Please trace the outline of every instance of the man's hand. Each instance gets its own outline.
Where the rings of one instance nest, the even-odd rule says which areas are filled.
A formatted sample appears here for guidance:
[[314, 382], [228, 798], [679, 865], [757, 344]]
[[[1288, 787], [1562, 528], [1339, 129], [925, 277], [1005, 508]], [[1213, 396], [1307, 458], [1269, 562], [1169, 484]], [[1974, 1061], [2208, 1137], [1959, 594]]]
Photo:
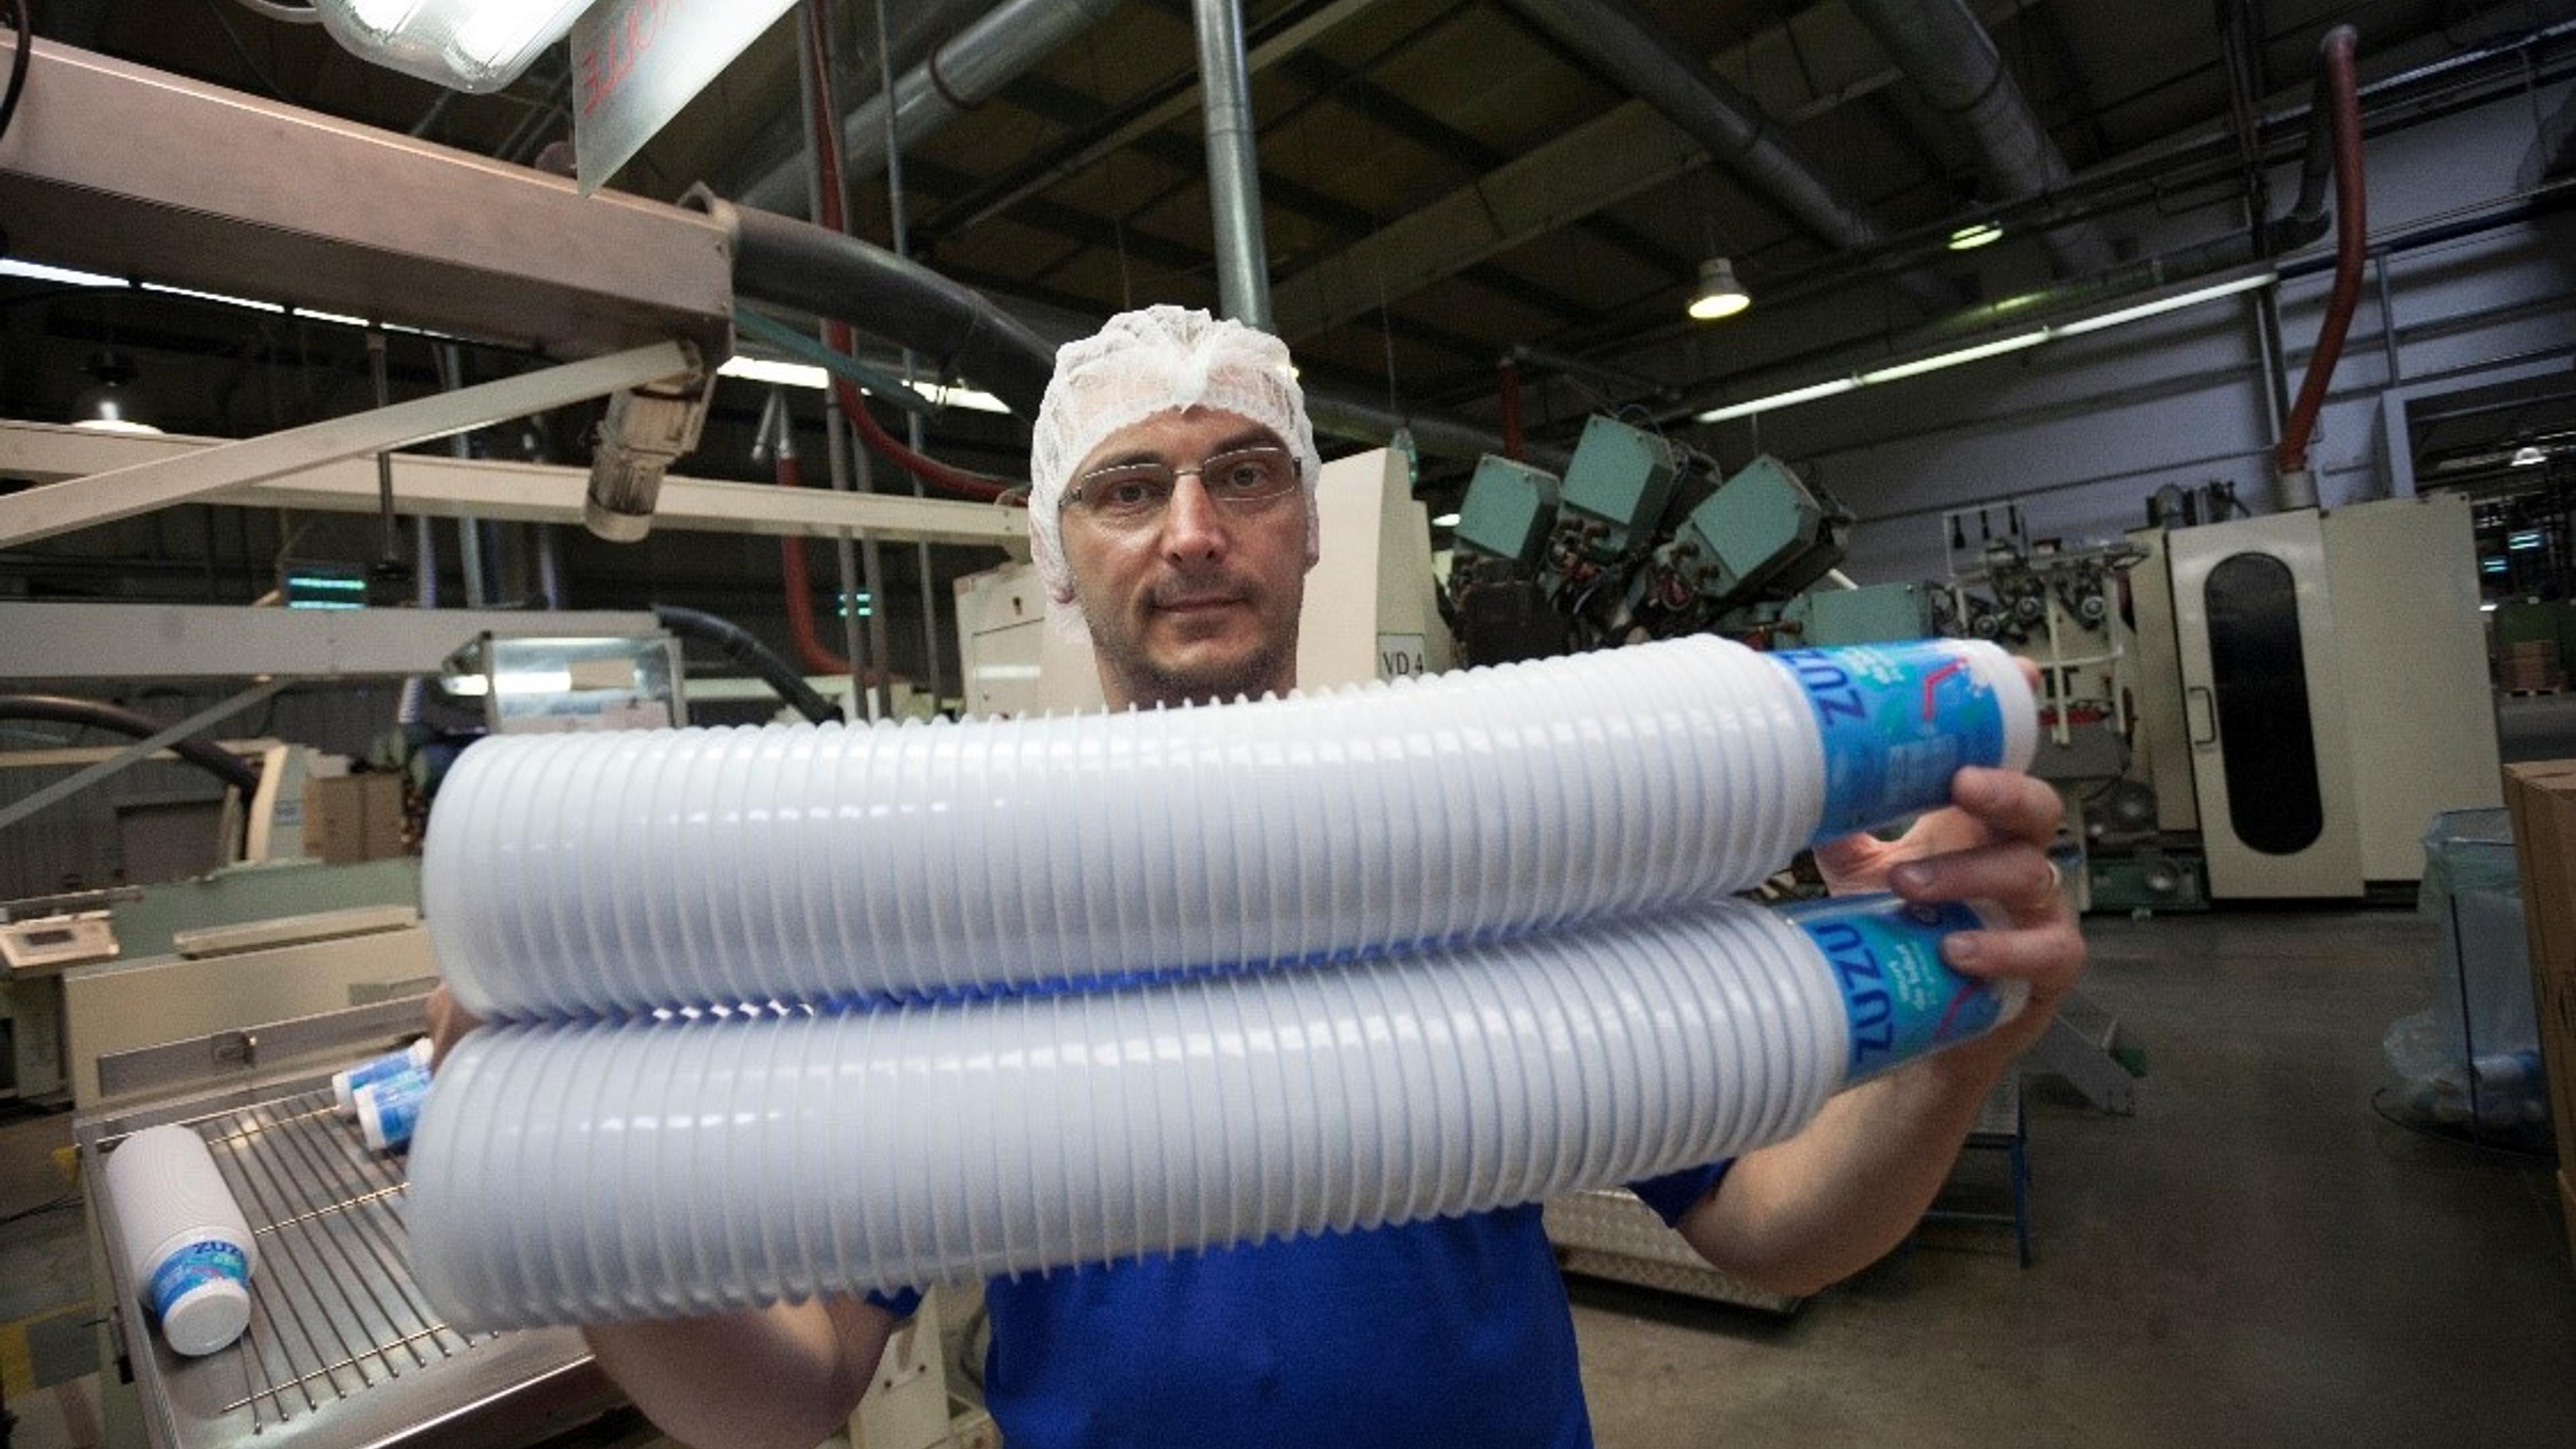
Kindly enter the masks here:
[[2058, 1001], [2074, 988], [2085, 966], [2086, 947], [2045, 852], [2063, 815], [2063, 804], [2049, 785], [2017, 770], [1962, 768], [1952, 781], [1952, 806], [1923, 816], [1893, 843], [1857, 834], [1820, 846], [1814, 854], [1827, 884], [1835, 893], [1887, 890], [1916, 901], [1982, 901], [2002, 908], [2011, 920], [2006, 928], [1961, 932], [1944, 943], [1944, 958], [1965, 974], [2027, 980], [2032, 990], [2028, 1010], [1984, 1042], [1981, 1054], [1999, 1061], [2023, 1049], [2044, 1031]]
[[441, 982], [425, 1001], [424, 1013], [433, 1051], [431, 1066], [434, 1072], [457, 1040], [482, 1023], [457, 1004], [447, 986]]

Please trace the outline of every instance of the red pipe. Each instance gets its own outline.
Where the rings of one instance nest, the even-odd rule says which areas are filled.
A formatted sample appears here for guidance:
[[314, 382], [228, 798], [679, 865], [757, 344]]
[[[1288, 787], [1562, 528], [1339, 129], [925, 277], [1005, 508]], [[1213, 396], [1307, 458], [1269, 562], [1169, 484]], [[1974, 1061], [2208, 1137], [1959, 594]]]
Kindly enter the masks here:
[[2356, 32], [2349, 26], [2337, 26], [2325, 36], [2321, 48], [2334, 111], [2332, 137], [2335, 171], [2337, 254], [2333, 285], [2325, 316], [2300, 389], [2274, 457], [2277, 471], [2284, 474], [2307, 470], [2314, 427], [2360, 297], [2367, 246], [2361, 122], [2355, 71]]
[[[799, 666], [806, 673], [842, 677], [860, 673], [863, 685], [874, 685], [879, 680], [879, 670], [856, 671], [851, 662], [822, 644], [813, 604], [813, 592], [806, 537], [788, 534], [779, 540], [786, 615]], [[774, 480], [778, 486], [793, 488], [803, 485], [798, 460], [782, 448], [774, 463]]]
[[1501, 429], [1505, 456], [1515, 462], [1524, 459], [1522, 425], [1522, 400], [1517, 365], [1509, 358], [1498, 363], [1498, 388]]
[[[814, 110], [811, 119], [818, 171], [818, 224], [833, 233], [847, 230], [839, 149], [838, 118], [831, 114], [827, 81], [827, 37], [823, 5], [809, 4], [803, 8], [810, 42], [807, 48]], [[832, 383], [839, 406], [871, 446], [924, 483], [984, 501], [998, 501], [1011, 485], [941, 463], [902, 445], [874, 419], [857, 387], [835, 376]], [[852, 330], [841, 321], [826, 318], [826, 345], [844, 355], [851, 352]]]

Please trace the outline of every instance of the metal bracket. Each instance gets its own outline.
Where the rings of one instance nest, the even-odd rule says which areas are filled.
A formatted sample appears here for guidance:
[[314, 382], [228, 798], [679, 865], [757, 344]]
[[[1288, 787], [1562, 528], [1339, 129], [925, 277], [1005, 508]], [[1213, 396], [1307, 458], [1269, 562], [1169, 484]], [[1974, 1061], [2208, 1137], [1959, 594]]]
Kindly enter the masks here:
[[367, 1005], [100, 1055], [97, 1064], [100, 1093], [110, 1099], [256, 1071], [263, 1060], [286, 1060], [369, 1041], [388, 1040], [421, 1027], [426, 994], [391, 999]]
[[683, 342], [661, 342], [385, 407], [0, 497], [0, 546], [29, 542], [267, 481], [347, 458], [383, 452], [668, 378], [696, 375], [697, 353]]

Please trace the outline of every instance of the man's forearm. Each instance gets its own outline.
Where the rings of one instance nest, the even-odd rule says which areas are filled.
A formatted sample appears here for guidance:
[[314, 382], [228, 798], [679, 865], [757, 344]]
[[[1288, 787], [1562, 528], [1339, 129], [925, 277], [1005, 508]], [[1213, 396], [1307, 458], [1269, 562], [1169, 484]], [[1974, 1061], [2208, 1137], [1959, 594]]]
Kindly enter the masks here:
[[1677, 1224], [1694, 1248], [1720, 1268], [1775, 1291], [1805, 1295], [1874, 1263], [1910, 1231], [1937, 1193], [2010, 1054], [1980, 1042], [1909, 1066], [1831, 1099], [1813, 1123], [1792, 1139], [1749, 1154]]
[[842, 1427], [872, 1378], [895, 1320], [888, 1311], [859, 1299], [831, 1299], [714, 1317], [595, 1326], [582, 1330], [599, 1365], [662, 1431], [686, 1445], [809, 1449]]

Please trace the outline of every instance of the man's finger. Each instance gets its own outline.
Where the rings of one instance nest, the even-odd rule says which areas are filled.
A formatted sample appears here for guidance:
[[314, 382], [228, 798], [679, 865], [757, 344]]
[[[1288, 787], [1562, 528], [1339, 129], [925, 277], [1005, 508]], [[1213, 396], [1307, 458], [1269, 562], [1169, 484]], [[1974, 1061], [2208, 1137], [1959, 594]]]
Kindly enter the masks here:
[[1964, 766], [1952, 779], [1952, 800], [1958, 808], [2000, 836], [2045, 847], [2053, 839], [2064, 812], [2063, 802], [2048, 784], [2020, 771]]
[[1983, 846], [1907, 862], [1890, 872], [1890, 885], [1905, 898], [1925, 901], [1988, 900], [2010, 912], [2018, 926], [2058, 921], [2065, 913], [2057, 874], [2043, 852], [2028, 844], [2014, 842]]
[[2087, 950], [2081, 934], [2071, 920], [2063, 920], [2029, 929], [1968, 931], [1954, 934], [1943, 941], [1943, 955], [1955, 969], [1977, 976], [2022, 979], [2031, 983], [2036, 1001], [2046, 1005], [2070, 989], [2082, 972]]

